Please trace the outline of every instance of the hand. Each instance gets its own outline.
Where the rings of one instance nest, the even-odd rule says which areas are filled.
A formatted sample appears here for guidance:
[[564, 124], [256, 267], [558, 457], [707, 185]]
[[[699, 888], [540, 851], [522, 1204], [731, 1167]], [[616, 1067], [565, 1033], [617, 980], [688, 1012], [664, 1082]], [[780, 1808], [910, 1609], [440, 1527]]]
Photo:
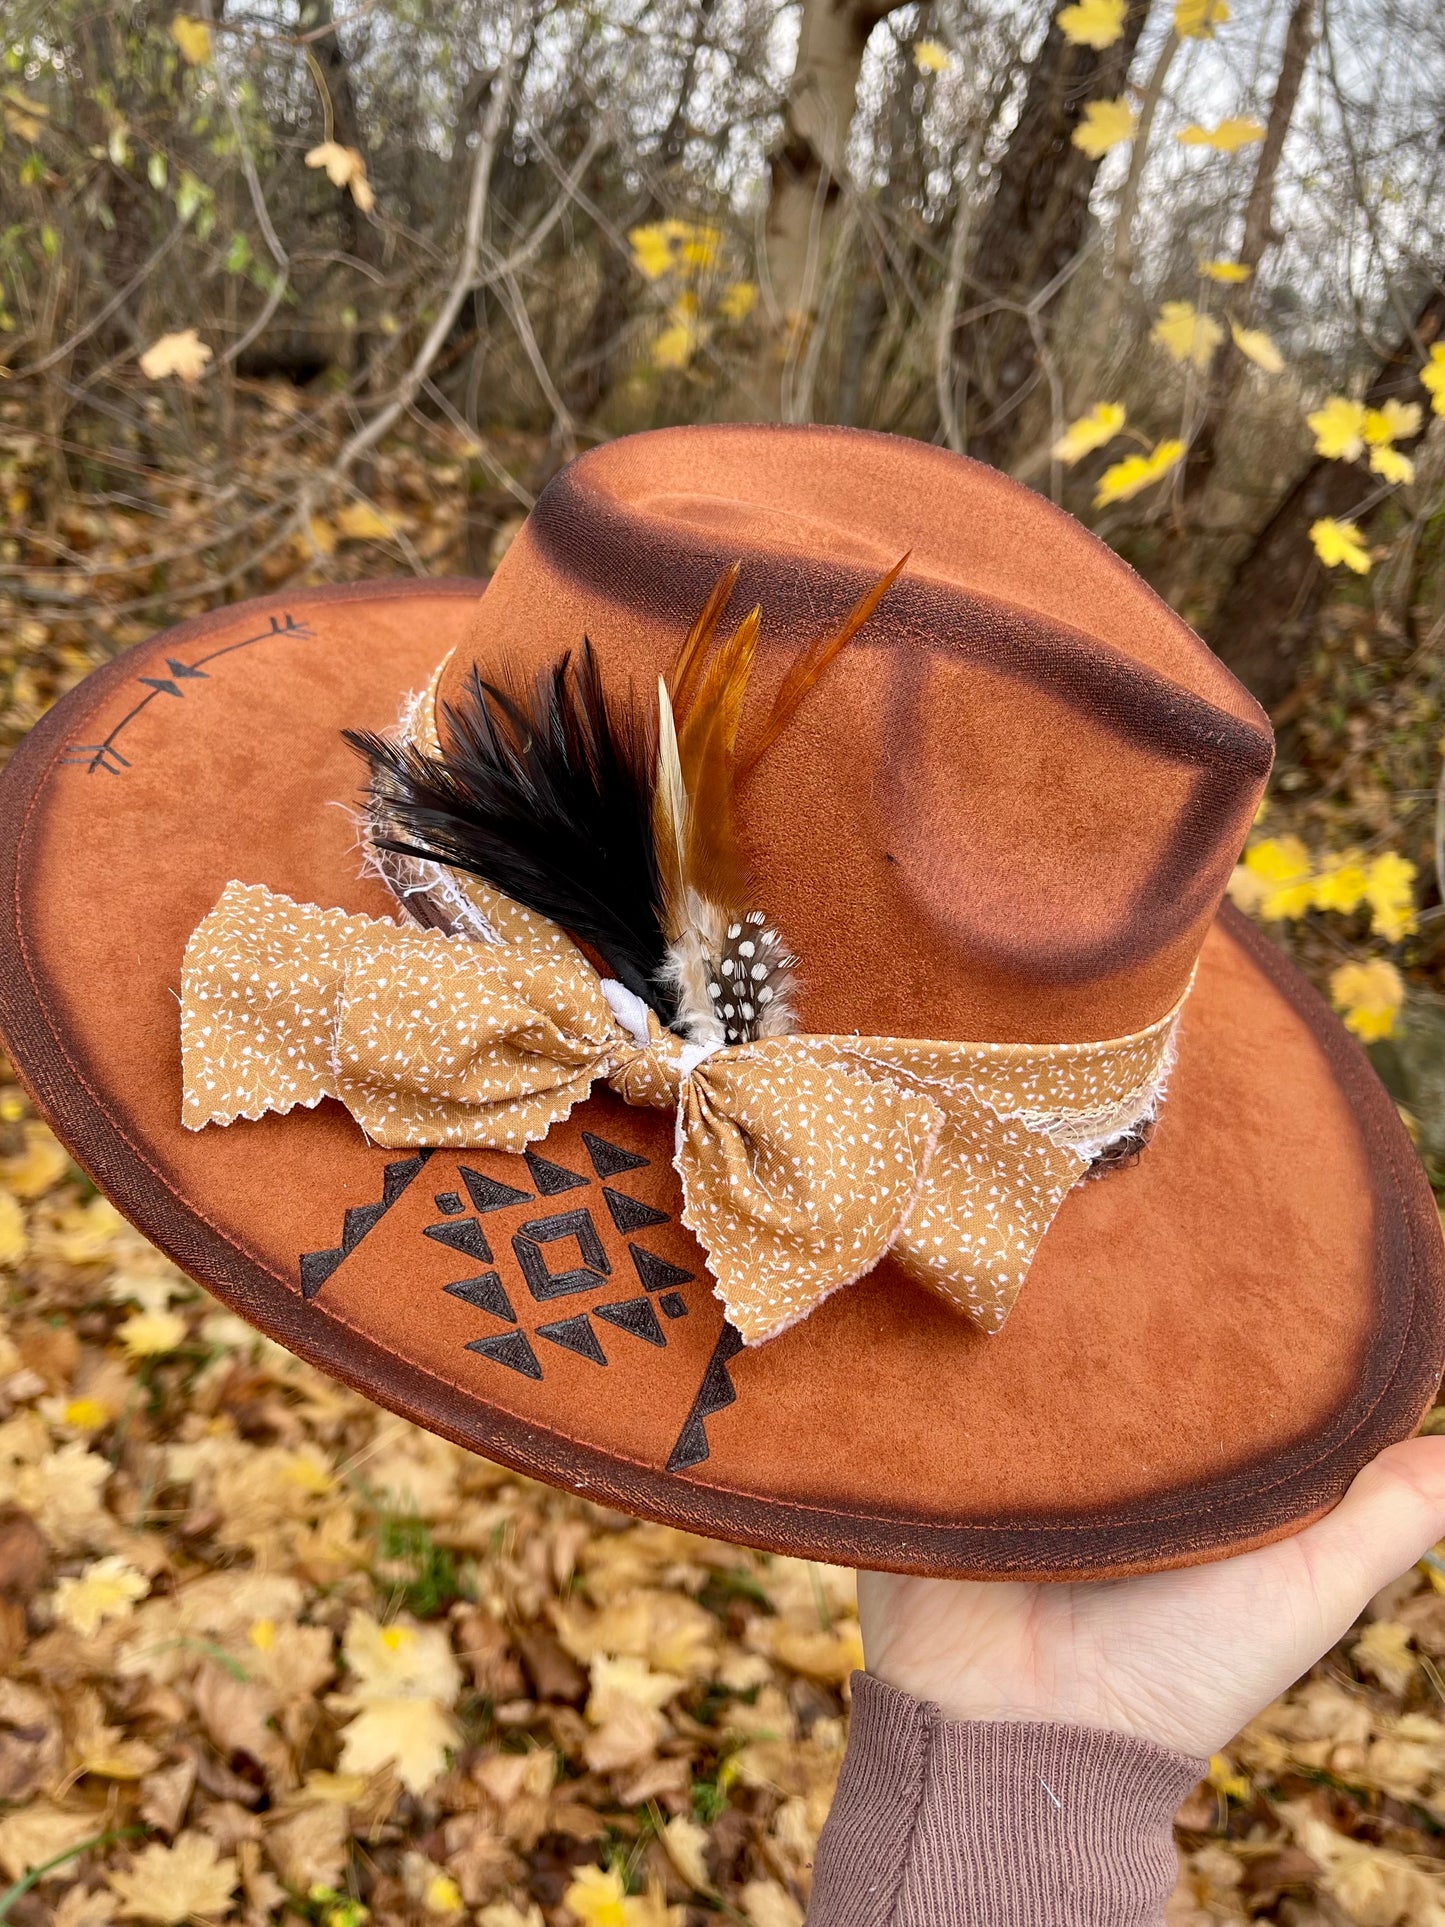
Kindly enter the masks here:
[[1429, 1437], [1392, 1446], [1360, 1473], [1336, 1509], [1294, 1537], [1220, 1562], [1132, 1579], [1062, 1584], [959, 1582], [860, 1572], [860, 1616], [868, 1671], [959, 1719], [1053, 1721], [1113, 1729], [1197, 1756], [1215, 1753], [1344, 1634], [1371, 1597], [1445, 1534], [1445, 1438]]

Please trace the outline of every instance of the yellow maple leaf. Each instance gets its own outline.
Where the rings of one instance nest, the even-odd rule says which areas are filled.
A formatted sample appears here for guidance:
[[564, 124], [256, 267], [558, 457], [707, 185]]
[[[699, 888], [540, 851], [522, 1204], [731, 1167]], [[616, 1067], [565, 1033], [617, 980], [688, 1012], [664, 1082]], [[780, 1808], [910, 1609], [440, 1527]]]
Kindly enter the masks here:
[[347, 504], [335, 514], [334, 525], [340, 535], [353, 540], [376, 540], [394, 538], [397, 532], [397, 524], [365, 500], [357, 500]]
[[1264, 125], [1253, 119], [1242, 117], [1230, 117], [1220, 121], [1212, 130], [1195, 123], [1176, 135], [1179, 144], [1209, 148], [1222, 153], [1231, 154], [1246, 146], [1262, 140], [1266, 132]]
[[1212, 38], [1216, 27], [1225, 24], [1230, 18], [1229, 0], [1176, 0], [1174, 11], [1174, 31], [1181, 39], [1196, 38]]
[[445, 1916], [454, 1916], [464, 1912], [464, 1901], [458, 1884], [452, 1876], [442, 1871], [437, 1871], [430, 1876], [422, 1890], [422, 1902], [427, 1911]]
[[79, 1576], [62, 1578], [56, 1588], [54, 1606], [56, 1617], [89, 1639], [106, 1621], [130, 1617], [137, 1602], [151, 1590], [149, 1578], [116, 1555], [109, 1555], [87, 1565]]
[[23, 1210], [18, 1199], [8, 1192], [0, 1192], [0, 1270], [17, 1268], [29, 1253], [30, 1241]]
[[1391, 485], [1410, 485], [1415, 476], [1415, 464], [1410, 458], [1392, 446], [1382, 445], [1371, 449], [1369, 468]]
[[212, 349], [201, 341], [195, 327], [160, 336], [139, 358], [140, 369], [148, 379], [157, 381], [174, 374], [187, 383], [193, 383], [200, 379], [213, 355]]
[[1313, 902], [1315, 908], [1347, 915], [1352, 914], [1365, 899], [1368, 886], [1368, 873], [1357, 851], [1347, 851], [1326, 861], [1314, 881]]
[[1268, 374], [1277, 374], [1283, 371], [1285, 363], [1277, 347], [1265, 330], [1241, 327], [1231, 319], [1230, 328], [1232, 338], [1238, 351]]
[[1206, 1777], [1209, 1785], [1225, 1798], [1243, 1802], [1250, 1798], [1250, 1784], [1247, 1778], [1236, 1770], [1225, 1754], [1214, 1754], [1210, 1758]]
[[654, 366], [664, 371], [681, 371], [688, 367], [698, 346], [706, 339], [708, 331], [697, 315], [694, 303], [683, 301], [673, 306], [669, 323], [653, 341], [651, 356]]
[[671, 272], [674, 266], [674, 241], [671, 222], [640, 224], [629, 231], [628, 239], [632, 249], [634, 264], [649, 281], [659, 279]]
[[1415, 864], [1393, 852], [1384, 852], [1370, 864], [1365, 895], [1372, 912], [1371, 931], [1389, 942], [1397, 942], [1418, 929], [1413, 887], [1417, 872]]
[[1162, 304], [1159, 315], [1150, 331], [1150, 338], [1161, 346], [1178, 362], [1190, 362], [1199, 370], [1207, 368], [1214, 350], [1223, 339], [1223, 328], [1213, 318], [1198, 311], [1191, 301], [1173, 300]]
[[210, 29], [204, 21], [183, 13], [177, 13], [172, 18], [169, 31], [185, 62], [193, 66], [200, 65], [209, 59], [211, 52], [211, 40]]
[[1323, 516], [1312, 523], [1309, 533], [1316, 555], [1326, 567], [1345, 566], [1357, 574], [1364, 575], [1370, 571], [1371, 561], [1356, 523]]
[[7, 1188], [18, 1197], [27, 1201], [39, 1198], [62, 1181], [70, 1170], [69, 1155], [47, 1127], [38, 1121], [26, 1123], [23, 1136], [24, 1150], [8, 1158], [0, 1166]]
[[185, 1320], [173, 1311], [160, 1309], [134, 1312], [118, 1329], [117, 1335], [129, 1356], [137, 1360], [174, 1351], [184, 1342], [188, 1331]]
[[1421, 370], [1420, 379], [1431, 398], [1432, 411], [1438, 415], [1445, 415], [1445, 343], [1436, 343], [1431, 348], [1428, 360]]
[[1352, 962], [1339, 966], [1330, 976], [1330, 991], [1333, 1004], [1348, 1028], [1364, 1041], [1374, 1041], [1392, 1035], [1404, 998], [1404, 982], [1395, 966], [1386, 959], [1374, 959], [1364, 963]]
[[563, 1904], [582, 1927], [669, 1927], [673, 1918], [682, 1919], [682, 1909], [668, 1909], [659, 1891], [653, 1890], [644, 1896], [628, 1896], [621, 1876], [616, 1870], [581, 1866], [564, 1893]]
[[1107, 443], [1123, 428], [1126, 418], [1126, 409], [1124, 404], [1104, 402], [1098, 404], [1086, 414], [1076, 418], [1053, 444], [1050, 452], [1054, 459], [1070, 465]]
[[216, 1844], [202, 1832], [183, 1831], [168, 1848], [155, 1842], [136, 1855], [128, 1869], [107, 1873], [106, 1880], [120, 1900], [119, 1916], [175, 1927], [194, 1916], [207, 1917], [227, 1913], [239, 1878], [234, 1857], [219, 1858]]
[[305, 155], [306, 167], [324, 169], [332, 186], [348, 189], [356, 205], [364, 212], [370, 212], [374, 206], [374, 193], [368, 180], [366, 162], [359, 150], [340, 144], [332, 139], [319, 144]]
[[747, 319], [754, 309], [758, 296], [758, 290], [755, 283], [745, 280], [729, 283], [718, 300], [718, 313], [727, 321], [739, 323]]
[[1419, 1669], [1419, 1661], [1412, 1647], [1412, 1631], [1400, 1621], [1379, 1618], [1366, 1626], [1356, 1642], [1351, 1655], [1358, 1667], [1372, 1676], [1388, 1691], [1401, 1694], [1406, 1692]]
[[342, 1772], [369, 1775], [390, 1764], [407, 1790], [418, 1795], [423, 1792], [445, 1771], [448, 1750], [459, 1743], [460, 1733], [452, 1714], [432, 1699], [398, 1697], [369, 1700], [343, 1730], [339, 1765]]
[[1185, 453], [1185, 443], [1177, 438], [1162, 441], [1148, 454], [1128, 457], [1104, 470], [1094, 497], [1094, 507], [1102, 507], [1114, 502], [1130, 499], [1171, 471]]
[[1224, 284], [1241, 284], [1249, 279], [1253, 271], [1250, 267], [1237, 262], [1220, 259], [1199, 262], [1198, 271], [1202, 277]]
[[1098, 158], [1114, 146], [1134, 139], [1138, 118], [1137, 109], [1123, 96], [1109, 100], [1092, 100], [1085, 104], [1083, 120], [1075, 127], [1071, 136], [1072, 143], [1092, 158]]
[[1307, 415], [1306, 420], [1315, 435], [1315, 452], [1326, 459], [1355, 460], [1363, 452], [1366, 411], [1363, 404], [1348, 397], [1337, 395], [1328, 399], [1321, 408]]
[[11, 1811], [0, 1822], [0, 1869], [8, 1880], [16, 1880], [94, 1837], [99, 1830], [94, 1812], [65, 1809], [40, 1800]]
[[944, 44], [934, 39], [923, 39], [914, 43], [913, 54], [916, 67], [920, 73], [932, 75], [948, 71], [954, 64], [953, 56]]
[[1408, 439], [1417, 434], [1421, 426], [1422, 414], [1419, 404], [1389, 398], [1378, 408], [1365, 409], [1362, 431], [1364, 441], [1371, 446], [1387, 445], [1399, 439]]
[[343, 1655], [355, 1680], [354, 1695], [359, 1699], [408, 1697], [435, 1700], [449, 1706], [454, 1703], [463, 1679], [444, 1626], [420, 1625], [403, 1617], [383, 1627], [373, 1616], [358, 1609], [351, 1612], [343, 1642]]
[[1114, 43], [1123, 33], [1129, 0], [1076, 0], [1075, 4], [1064, 7], [1056, 17], [1061, 32], [1071, 44], [1088, 46], [1101, 51]]
[[1276, 839], [1263, 839], [1251, 845], [1244, 854], [1243, 867], [1260, 885], [1257, 913], [1266, 920], [1295, 919], [1304, 916], [1313, 903], [1314, 883], [1310, 854], [1301, 839], [1292, 835]]

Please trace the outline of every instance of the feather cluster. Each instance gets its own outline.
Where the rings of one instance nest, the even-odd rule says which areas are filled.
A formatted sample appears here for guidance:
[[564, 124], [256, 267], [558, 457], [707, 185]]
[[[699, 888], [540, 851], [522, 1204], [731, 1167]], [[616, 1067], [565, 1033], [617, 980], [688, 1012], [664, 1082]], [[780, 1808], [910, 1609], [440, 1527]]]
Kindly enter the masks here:
[[608, 699], [589, 639], [530, 684], [485, 678], [474, 668], [457, 703], [443, 705], [442, 754], [432, 756], [407, 739], [347, 731], [346, 740], [369, 764], [367, 844], [378, 868], [417, 920], [447, 926], [446, 896], [429, 881], [428, 864], [470, 873], [567, 930], [671, 1029], [695, 1043], [715, 1047], [788, 1032], [794, 1027], [795, 960], [782, 936], [755, 906], [736, 828], [736, 787], [776, 739], [827, 666], [870, 617], [907, 557], [863, 594], [841, 627], [819, 638], [792, 664], [747, 752], [738, 749], [744, 705], [758, 642], [761, 612], [754, 607], [726, 637], [720, 629], [741, 565], [724, 570], [684, 643], [670, 675], [659, 679], [656, 718]]

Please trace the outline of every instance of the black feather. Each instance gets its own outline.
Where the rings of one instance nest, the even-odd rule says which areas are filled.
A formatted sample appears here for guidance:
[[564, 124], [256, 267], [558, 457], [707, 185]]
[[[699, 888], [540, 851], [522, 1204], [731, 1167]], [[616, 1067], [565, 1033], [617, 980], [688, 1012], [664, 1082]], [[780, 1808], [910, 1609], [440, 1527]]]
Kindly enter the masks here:
[[613, 975], [670, 1021], [662, 979], [668, 949], [662, 923], [660, 879], [651, 823], [656, 748], [652, 733], [631, 711], [615, 712], [606, 699], [590, 641], [585, 640], [575, 666], [569, 652], [528, 687], [508, 689], [483, 679], [475, 667], [458, 703], [443, 705], [442, 755], [431, 757], [411, 744], [353, 730], [343, 735], [370, 765], [371, 840], [378, 850], [425, 858], [477, 875], [508, 896], [558, 924], [600, 954]]

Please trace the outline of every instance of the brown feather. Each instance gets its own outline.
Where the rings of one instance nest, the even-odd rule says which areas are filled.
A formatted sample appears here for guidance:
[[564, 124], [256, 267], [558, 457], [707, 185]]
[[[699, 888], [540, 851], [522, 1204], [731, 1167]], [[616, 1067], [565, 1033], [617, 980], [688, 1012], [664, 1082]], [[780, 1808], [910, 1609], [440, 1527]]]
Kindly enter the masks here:
[[755, 607], [711, 656], [691, 708], [679, 731], [679, 759], [689, 807], [688, 880], [694, 891], [732, 913], [747, 907], [747, 874], [737, 846], [733, 804], [737, 739], [746, 691], [758, 644], [760, 611]]
[[694, 693], [694, 685], [722, 614], [737, 582], [742, 566], [740, 560], [733, 563], [720, 574], [680, 651], [668, 682], [668, 690], [674, 716], [679, 723], [685, 719]]
[[795, 660], [780, 687], [758, 737], [736, 765], [739, 778], [749, 773], [784, 729], [808, 693], [841, 650], [866, 623], [909, 559], [909, 551], [858, 599], [840, 629], [821, 638]]

